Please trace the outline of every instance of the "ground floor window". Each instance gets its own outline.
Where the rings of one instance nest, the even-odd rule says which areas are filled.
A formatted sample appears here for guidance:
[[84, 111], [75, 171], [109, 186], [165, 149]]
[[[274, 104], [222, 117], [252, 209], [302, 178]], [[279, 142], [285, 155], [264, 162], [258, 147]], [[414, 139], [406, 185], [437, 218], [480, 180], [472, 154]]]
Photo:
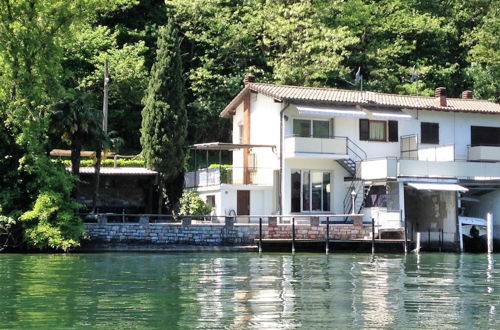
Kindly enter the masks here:
[[331, 173], [326, 171], [302, 170], [292, 170], [291, 177], [291, 212], [329, 211], [330, 209]]

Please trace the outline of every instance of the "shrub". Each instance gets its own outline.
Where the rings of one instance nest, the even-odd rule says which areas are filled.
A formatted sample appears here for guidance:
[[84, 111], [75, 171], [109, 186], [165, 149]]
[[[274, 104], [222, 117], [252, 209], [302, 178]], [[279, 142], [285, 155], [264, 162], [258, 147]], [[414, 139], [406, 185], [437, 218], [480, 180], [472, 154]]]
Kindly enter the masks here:
[[24, 225], [25, 229], [25, 238], [30, 246], [40, 249], [59, 249], [65, 251], [78, 246], [80, 238], [84, 233], [83, 225], [80, 219], [75, 213], [81, 205], [72, 200], [68, 200], [63, 194], [50, 190], [39, 193], [32, 210], [25, 212], [20, 218]]
[[189, 190], [185, 190], [180, 200], [180, 214], [185, 215], [209, 215], [213, 208], [200, 198], [200, 196], [196, 192]]

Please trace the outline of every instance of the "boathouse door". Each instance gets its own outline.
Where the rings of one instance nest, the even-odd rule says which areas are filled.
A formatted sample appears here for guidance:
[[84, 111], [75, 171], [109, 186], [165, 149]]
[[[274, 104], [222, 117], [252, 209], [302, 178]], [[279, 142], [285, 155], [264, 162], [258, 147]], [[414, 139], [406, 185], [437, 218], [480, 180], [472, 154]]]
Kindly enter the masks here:
[[250, 213], [250, 191], [248, 190], [238, 190], [237, 193], [237, 215], [249, 215]]

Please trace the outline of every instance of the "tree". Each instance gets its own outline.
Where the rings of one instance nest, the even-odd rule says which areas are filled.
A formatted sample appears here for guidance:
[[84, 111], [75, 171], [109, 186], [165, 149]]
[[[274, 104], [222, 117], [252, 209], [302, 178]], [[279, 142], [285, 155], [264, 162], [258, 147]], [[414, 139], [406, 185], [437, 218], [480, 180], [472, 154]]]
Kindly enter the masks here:
[[60, 137], [62, 141], [70, 146], [71, 154], [71, 161], [72, 173], [78, 176], [79, 172], [82, 147], [87, 143], [94, 141], [101, 135], [101, 113], [95, 109], [93, 97], [88, 93], [77, 92], [75, 96], [71, 98], [67, 98], [55, 104], [52, 110], [51, 130]]
[[[166, 26], [161, 28], [158, 39], [156, 59], [151, 70], [151, 75], [144, 102], [144, 108], [142, 112], [141, 144], [143, 149], [142, 153], [147, 167], [160, 172], [160, 196], [164, 194], [163, 184], [175, 182], [183, 172], [185, 157], [187, 126], [187, 116], [184, 101], [184, 88], [182, 76], [182, 67], [179, 46], [178, 32], [171, 18]], [[168, 200], [171, 208], [176, 202], [179, 197], [169, 193]]]

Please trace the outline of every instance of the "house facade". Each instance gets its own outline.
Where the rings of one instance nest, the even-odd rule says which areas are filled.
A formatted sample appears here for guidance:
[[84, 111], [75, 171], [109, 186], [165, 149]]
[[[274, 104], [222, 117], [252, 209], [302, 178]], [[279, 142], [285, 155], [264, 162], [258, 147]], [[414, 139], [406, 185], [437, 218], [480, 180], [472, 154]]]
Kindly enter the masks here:
[[500, 105], [489, 101], [473, 99], [471, 92], [465, 91], [461, 98], [447, 98], [446, 88], [437, 88], [435, 97], [408, 96], [359, 91], [279, 85], [257, 83], [249, 75], [245, 80], [245, 88], [221, 111], [221, 116], [231, 118], [233, 127], [232, 144], [209, 143], [196, 146], [201, 150], [231, 150], [233, 162], [231, 169], [207, 169], [192, 173], [187, 187], [194, 188], [212, 204], [217, 215], [249, 215], [272, 214], [293, 215], [331, 213], [341, 214], [362, 213], [366, 222], [375, 219], [377, 230], [397, 233], [406, 225], [411, 236], [417, 232], [428, 233], [428, 239], [456, 243], [459, 228], [457, 224], [460, 217], [483, 218], [487, 212], [493, 213], [497, 238], [500, 224]]

